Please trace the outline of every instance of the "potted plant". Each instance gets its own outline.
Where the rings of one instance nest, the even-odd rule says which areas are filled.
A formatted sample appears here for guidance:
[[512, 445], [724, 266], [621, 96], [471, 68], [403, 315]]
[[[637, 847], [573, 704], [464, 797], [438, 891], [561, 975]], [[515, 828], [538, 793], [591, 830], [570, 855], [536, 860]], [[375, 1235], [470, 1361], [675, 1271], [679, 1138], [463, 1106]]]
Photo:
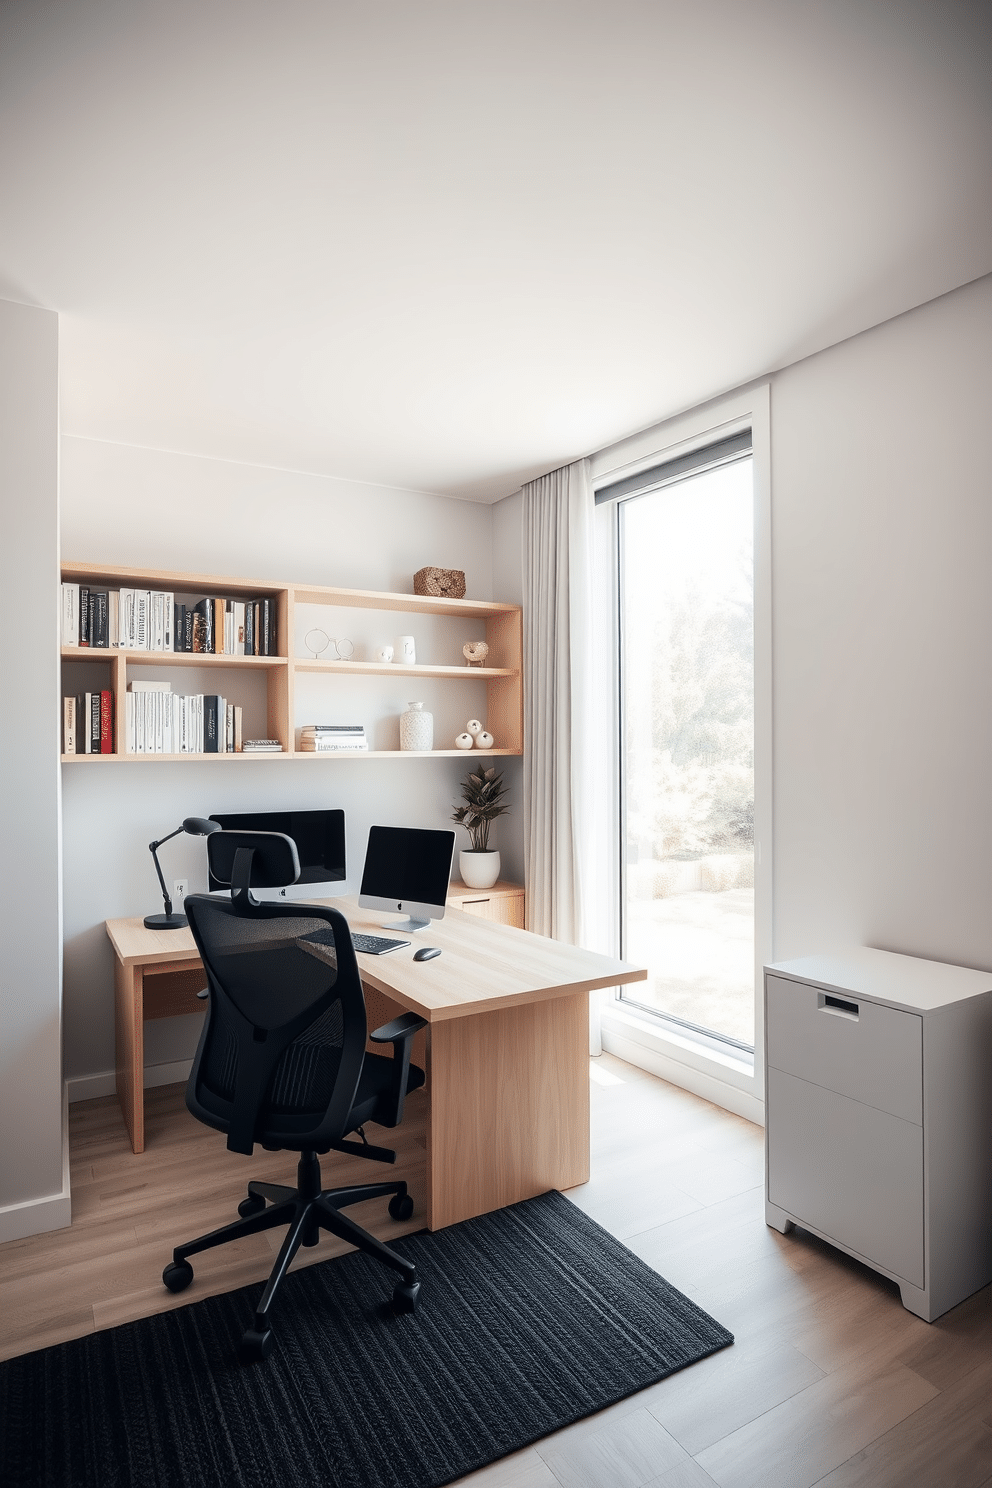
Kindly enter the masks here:
[[464, 826], [469, 833], [471, 848], [460, 850], [459, 861], [462, 880], [471, 888], [489, 888], [498, 881], [500, 869], [500, 856], [498, 851], [489, 847], [490, 824], [510, 809], [504, 800], [505, 792], [502, 776], [493, 766], [472, 771], [462, 783], [462, 798], [466, 804], [455, 807], [451, 819]]

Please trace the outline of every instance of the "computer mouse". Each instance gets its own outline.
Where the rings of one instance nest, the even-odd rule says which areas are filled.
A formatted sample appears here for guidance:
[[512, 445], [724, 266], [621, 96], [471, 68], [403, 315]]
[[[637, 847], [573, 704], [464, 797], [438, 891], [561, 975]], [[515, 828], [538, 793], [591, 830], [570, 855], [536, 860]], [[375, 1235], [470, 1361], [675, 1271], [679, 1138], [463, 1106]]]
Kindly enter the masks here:
[[434, 947], [426, 946], [420, 948], [414, 953], [413, 960], [420, 962], [428, 960], [441, 955], [441, 947]]

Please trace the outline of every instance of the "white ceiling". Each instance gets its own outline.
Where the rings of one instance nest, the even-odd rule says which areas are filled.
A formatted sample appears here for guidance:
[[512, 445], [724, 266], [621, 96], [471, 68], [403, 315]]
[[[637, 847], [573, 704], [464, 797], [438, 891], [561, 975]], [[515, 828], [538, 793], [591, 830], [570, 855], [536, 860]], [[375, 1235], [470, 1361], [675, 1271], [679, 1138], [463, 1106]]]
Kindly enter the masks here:
[[0, 30], [0, 295], [61, 312], [64, 432], [494, 501], [532, 476], [992, 271], [992, 3], [970, 0], [425, 0], [1, 0]]

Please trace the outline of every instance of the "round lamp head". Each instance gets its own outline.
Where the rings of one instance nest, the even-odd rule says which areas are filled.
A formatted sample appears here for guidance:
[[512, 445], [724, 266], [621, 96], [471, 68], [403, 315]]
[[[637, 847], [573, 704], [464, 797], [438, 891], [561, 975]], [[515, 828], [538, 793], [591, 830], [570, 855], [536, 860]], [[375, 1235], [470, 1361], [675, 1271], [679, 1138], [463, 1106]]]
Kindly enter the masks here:
[[201, 836], [208, 836], [217, 831], [221, 830], [220, 824], [208, 819], [196, 817], [189, 817], [182, 822], [182, 829], [186, 834]]

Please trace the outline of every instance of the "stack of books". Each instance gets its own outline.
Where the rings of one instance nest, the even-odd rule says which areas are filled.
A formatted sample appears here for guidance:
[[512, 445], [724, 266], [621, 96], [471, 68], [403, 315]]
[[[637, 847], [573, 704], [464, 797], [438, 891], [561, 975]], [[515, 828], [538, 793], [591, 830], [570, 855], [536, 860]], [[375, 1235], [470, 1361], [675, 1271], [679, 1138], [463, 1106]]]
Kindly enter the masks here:
[[299, 748], [301, 752], [328, 753], [341, 752], [368, 751], [368, 744], [363, 725], [312, 725], [301, 728]]
[[112, 691], [102, 690], [63, 698], [63, 755], [98, 753], [108, 754], [114, 753], [114, 700]]
[[244, 740], [242, 747], [242, 752], [246, 753], [261, 754], [282, 752], [283, 747], [280, 741], [275, 739], [257, 739], [253, 740]]
[[218, 695], [173, 695], [170, 682], [132, 681], [126, 694], [125, 745], [126, 752], [138, 754], [220, 753], [241, 752], [242, 709]]
[[102, 648], [118, 647], [130, 650], [243, 655], [276, 655], [276, 602], [274, 597], [243, 601], [211, 596], [189, 605], [175, 602], [175, 593], [124, 588], [118, 590], [93, 589], [78, 583], [64, 582], [61, 587], [61, 645]]

